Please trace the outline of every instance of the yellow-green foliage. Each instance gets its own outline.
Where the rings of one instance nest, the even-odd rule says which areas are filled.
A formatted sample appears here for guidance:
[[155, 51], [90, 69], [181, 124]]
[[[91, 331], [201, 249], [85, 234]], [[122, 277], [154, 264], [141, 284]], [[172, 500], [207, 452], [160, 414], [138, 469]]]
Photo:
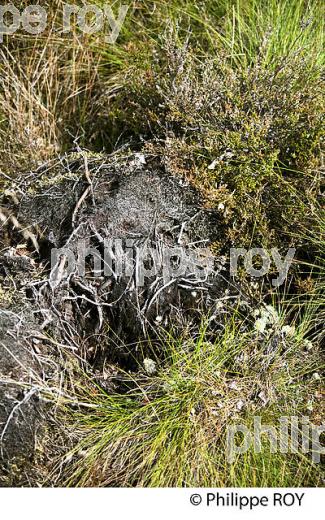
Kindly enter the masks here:
[[[34, 168], [48, 159], [47, 170], [27, 191], [36, 193], [80, 172], [63, 172], [62, 154], [78, 145], [94, 151], [113, 151], [123, 145], [143, 152], [171, 174], [184, 176], [202, 193], [202, 205], [218, 210], [218, 242], [212, 245], [214, 252], [229, 251], [229, 245], [287, 248], [290, 243], [301, 246], [309, 273], [317, 270], [318, 281], [303, 277], [299, 282], [310, 294], [290, 302], [286, 311], [287, 330], [295, 330], [292, 335], [284, 334], [281, 319], [266, 334], [232, 313], [220, 335], [209, 336], [205, 322], [198, 337], [185, 333], [178, 338], [166, 333], [152, 354], [157, 367], [156, 374], [147, 374], [143, 363], [135, 373], [125, 373], [117, 366], [104, 366], [100, 379], [90, 366], [88, 376], [79, 368], [86, 363], [58, 344], [64, 367], [56, 385], [42, 380], [44, 399], [55, 401], [62, 425], [70, 427], [71, 452], [59, 461], [51, 483], [75, 485], [220, 486], [305, 486], [322, 484], [318, 468], [311, 465], [308, 457], [272, 454], [265, 448], [260, 455], [249, 451], [230, 466], [225, 460], [225, 427], [238, 419], [250, 427], [254, 415], [261, 415], [264, 423], [278, 425], [279, 416], [308, 415], [318, 425], [323, 419], [320, 373], [324, 366], [319, 348], [324, 303], [324, 215], [319, 211], [323, 127], [324, 4], [323, 0], [147, 0], [132, 2], [116, 44], [107, 45], [102, 32], [86, 36], [74, 25], [70, 34], [61, 34], [63, 0], [44, 0], [48, 15], [47, 31], [36, 37], [20, 31], [5, 39], [0, 49], [0, 170], [14, 174], [17, 170]], [[0, 289], [0, 305], [10, 305], [15, 295]], [[9, 182], [7, 174], [0, 182], [1, 189]], [[14, 1], [22, 9], [29, 3]], [[256, 295], [262, 301], [266, 293]]]
[[[148, 375], [142, 366], [134, 375], [120, 371], [110, 376], [123, 384], [123, 392], [107, 393], [83, 373], [76, 373], [72, 391], [73, 399], [64, 399], [65, 419], [70, 418], [71, 432], [81, 440], [65, 458], [66, 463], [60, 466], [65, 484], [76, 486], [179, 486], [231, 486], [250, 485], [259, 486], [316, 485], [321, 481], [317, 466], [311, 464], [309, 456], [271, 454], [267, 441], [259, 455], [251, 449], [231, 462], [227, 457], [226, 433], [228, 425], [243, 424], [252, 429], [254, 416], [260, 416], [263, 423], [279, 428], [279, 417], [311, 415], [312, 405], [319, 400], [321, 383], [312, 375], [321, 367], [317, 342], [310, 348], [304, 337], [303, 326], [296, 329], [293, 336], [286, 337], [281, 333], [282, 319], [263, 335], [232, 315], [224, 332], [211, 342], [205, 321], [198, 337], [163, 335], [155, 374]], [[107, 377], [108, 382], [110, 377], [108, 368]]]
[[311, 75], [302, 56], [279, 60], [274, 70], [263, 67], [259, 62], [244, 70], [231, 68], [226, 57], [219, 56], [202, 63], [196, 59], [192, 50], [185, 45], [181, 48], [167, 42], [163, 53], [140, 75], [137, 70], [132, 71], [120, 96], [115, 99], [116, 117], [130, 131], [147, 137], [146, 151], [158, 156], [169, 172], [184, 175], [202, 192], [207, 205], [220, 208], [220, 225], [227, 239], [237, 246], [250, 244], [252, 239], [259, 245], [279, 244], [283, 239], [283, 232], [293, 228], [306, 217], [306, 211], [301, 209], [304, 202], [311, 209], [320, 194], [320, 142], [324, 131], [322, 83], [317, 70]]

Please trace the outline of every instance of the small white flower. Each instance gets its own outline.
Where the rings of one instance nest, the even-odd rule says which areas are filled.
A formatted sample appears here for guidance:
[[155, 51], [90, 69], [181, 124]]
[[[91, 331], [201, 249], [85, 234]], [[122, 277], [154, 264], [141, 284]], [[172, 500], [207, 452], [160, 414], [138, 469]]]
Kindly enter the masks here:
[[279, 318], [278, 314], [276, 310], [273, 306], [269, 305], [265, 306], [267, 307], [261, 309], [261, 315], [262, 317], [265, 316], [269, 322], [270, 323], [274, 323], [274, 324], [279, 322]]
[[240, 400], [241, 401], [238, 401], [236, 406], [239, 411], [243, 409], [241, 408], [243, 408], [245, 404], [244, 401]]
[[156, 364], [153, 360], [149, 358], [145, 358], [143, 363], [144, 367], [145, 370], [148, 375], [152, 375], [156, 374], [157, 370], [157, 368]]
[[277, 324], [279, 321], [279, 317], [277, 312], [273, 306], [269, 305], [266, 306], [261, 308], [257, 311], [254, 312], [255, 316], [261, 315], [259, 316], [262, 316], [258, 319], [257, 319], [254, 326], [257, 331], [261, 333], [264, 333], [267, 326], [269, 325], [271, 326]]
[[281, 332], [284, 335], [289, 337], [293, 337], [295, 333], [295, 328], [294, 326], [286, 325], [282, 327]]
[[259, 318], [258, 321], [257, 319], [254, 325], [255, 330], [260, 333], [264, 333], [265, 330], [268, 323], [267, 319], [263, 318]]

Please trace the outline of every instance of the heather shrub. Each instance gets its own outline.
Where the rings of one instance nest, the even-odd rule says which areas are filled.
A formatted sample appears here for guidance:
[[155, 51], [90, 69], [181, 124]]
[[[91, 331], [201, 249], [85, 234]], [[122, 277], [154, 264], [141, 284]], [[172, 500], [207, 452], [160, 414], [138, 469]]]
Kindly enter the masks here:
[[179, 47], [167, 42], [162, 53], [144, 71], [130, 70], [125, 87], [116, 98], [111, 109], [111, 117], [116, 118], [131, 135], [139, 133], [146, 139], [145, 152], [158, 158], [162, 165], [173, 175], [183, 175], [201, 192], [208, 207], [218, 208], [220, 215], [220, 227], [223, 231], [223, 243], [245, 246], [254, 243], [267, 246], [283, 243], [284, 236], [307, 218], [320, 194], [320, 143], [325, 129], [322, 122], [323, 102], [321, 79], [317, 70], [311, 75], [302, 56], [280, 60], [275, 70], [264, 67], [258, 62], [244, 70], [231, 68], [226, 57], [222, 55], [203, 63], [197, 60], [189, 45]]

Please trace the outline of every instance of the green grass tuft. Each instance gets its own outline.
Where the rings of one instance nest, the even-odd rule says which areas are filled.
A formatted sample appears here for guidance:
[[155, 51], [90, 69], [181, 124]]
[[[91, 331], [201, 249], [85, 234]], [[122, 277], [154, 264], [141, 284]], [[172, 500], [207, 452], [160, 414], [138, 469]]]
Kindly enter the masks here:
[[[312, 375], [322, 368], [316, 341], [311, 351], [306, 349], [305, 322], [297, 326], [293, 336], [287, 337], [282, 331], [283, 317], [273, 314], [275, 320], [264, 335], [256, 332], [252, 323], [240, 320], [236, 313], [223, 332], [210, 342], [207, 321], [203, 322], [199, 335], [195, 338], [188, 336], [176, 337], [171, 333], [162, 333], [161, 347], [155, 360], [157, 372], [149, 376], [142, 365], [136, 373], [118, 372], [113, 378], [123, 386], [123, 392], [106, 392], [85, 374], [79, 373], [79, 382], [74, 387], [73, 407], [66, 401], [64, 418], [70, 417], [71, 433], [80, 440], [64, 459], [66, 463], [62, 465], [65, 484], [76, 486], [160, 486], [164, 487], [205, 486], [280, 486], [318, 485], [320, 481], [320, 469], [311, 462], [310, 455], [270, 453], [270, 446], [266, 441], [260, 454], [251, 449], [230, 462], [227, 457], [226, 429], [231, 425], [244, 424], [252, 431], [253, 416], [260, 416], [263, 424], [273, 425], [279, 430], [279, 418], [283, 416], [309, 416], [313, 422], [312, 404], [319, 399], [320, 382]], [[81, 404], [76, 409], [76, 400]]]

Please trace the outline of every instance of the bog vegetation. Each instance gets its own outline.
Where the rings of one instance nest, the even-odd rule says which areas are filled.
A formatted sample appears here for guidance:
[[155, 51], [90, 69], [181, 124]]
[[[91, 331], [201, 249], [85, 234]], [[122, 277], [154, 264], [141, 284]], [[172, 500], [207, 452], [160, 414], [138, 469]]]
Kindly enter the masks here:
[[[84, 35], [75, 24], [71, 33], [62, 36], [60, 28], [63, 1], [48, 0], [43, 3], [51, 20], [45, 32], [37, 37], [19, 32], [5, 39], [0, 48], [0, 121], [1, 185], [18, 172], [28, 171], [76, 147], [93, 152], [132, 150], [155, 158], [172, 176], [183, 176], [201, 193], [206, 207], [219, 211], [220, 239], [212, 246], [214, 254], [227, 255], [230, 247], [277, 247], [284, 255], [289, 246], [297, 248], [296, 259], [284, 288], [276, 291], [267, 282], [254, 286], [243, 272], [239, 283], [256, 300], [258, 310], [267, 305], [277, 310], [262, 332], [236, 308], [229, 313], [228, 324], [220, 337], [211, 339], [204, 329], [209, 317], [203, 316], [200, 334], [193, 336], [189, 330], [179, 337], [171, 330], [161, 332], [161, 350], [152, 352], [156, 373], [148, 375], [142, 363], [131, 374], [116, 367], [124, 391], [108, 393], [93, 381], [88, 367], [67, 356], [68, 373], [64, 396], [57, 401], [57, 409], [73, 447], [52, 469], [51, 482], [73, 485], [216, 486], [304, 486], [321, 484], [320, 470], [306, 456], [272, 455], [266, 442], [261, 455], [248, 452], [231, 465], [225, 463], [225, 425], [230, 418], [250, 424], [254, 415], [262, 414], [264, 423], [277, 424], [279, 416], [308, 416], [317, 424], [324, 422], [322, 375], [324, 364], [321, 351], [324, 293], [324, 213], [322, 202], [324, 119], [324, 3], [320, 0], [170, 0], [131, 2], [116, 44], [106, 44], [102, 34]], [[51, 389], [43, 389], [49, 399]]]

